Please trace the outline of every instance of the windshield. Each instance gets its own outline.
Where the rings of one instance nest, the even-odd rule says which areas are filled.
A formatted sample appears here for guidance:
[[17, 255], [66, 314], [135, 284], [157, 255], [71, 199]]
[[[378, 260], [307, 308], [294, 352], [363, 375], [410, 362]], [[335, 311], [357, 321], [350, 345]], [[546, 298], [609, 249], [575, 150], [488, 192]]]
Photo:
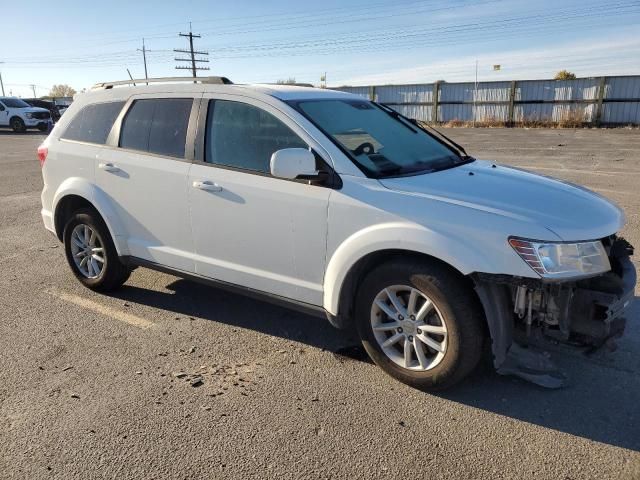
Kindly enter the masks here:
[[1, 100], [4, 105], [9, 108], [26, 108], [31, 106], [22, 100], [17, 98], [4, 98]]
[[295, 102], [294, 106], [310, 120], [319, 127], [347, 152], [366, 175], [376, 178], [429, 172], [449, 168], [468, 161], [415, 125], [399, 118], [394, 112], [387, 111], [374, 103], [364, 100], [332, 100], [312, 100]]

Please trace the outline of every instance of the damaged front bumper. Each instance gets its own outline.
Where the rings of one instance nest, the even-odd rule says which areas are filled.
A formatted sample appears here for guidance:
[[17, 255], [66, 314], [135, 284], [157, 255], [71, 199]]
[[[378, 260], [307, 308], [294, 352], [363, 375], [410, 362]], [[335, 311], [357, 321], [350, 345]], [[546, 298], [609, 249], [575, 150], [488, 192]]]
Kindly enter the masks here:
[[630, 258], [634, 249], [625, 239], [613, 237], [602, 240], [607, 249], [612, 269], [608, 272], [591, 278], [575, 281], [553, 281], [478, 273], [473, 275], [476, 291], [484, 308], [492, 340], [494, 364], [498, 373], [516, 375], [543, 386], [555, 388], [564, 384], [564, 377], [547, 356], [537, 349], [548, 340], [595, 349], [604, 345], [614, 349], [614, 339], [623, 334], [626, 322], [625, 313], [633, 301], [636, 282], [636, 270]]

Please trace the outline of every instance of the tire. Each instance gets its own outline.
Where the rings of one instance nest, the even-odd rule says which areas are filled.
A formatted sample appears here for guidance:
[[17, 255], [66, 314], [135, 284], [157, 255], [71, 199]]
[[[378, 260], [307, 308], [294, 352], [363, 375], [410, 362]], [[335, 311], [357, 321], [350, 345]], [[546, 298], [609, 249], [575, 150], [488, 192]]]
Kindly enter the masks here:
[[[484, 339], [484, 314], [480, 303], [473, 291], [461, 275], [442, 263], [435, 261], [423, 261], [395, 260], [377, 267], [366, 276], [357, 292], [355, 315], [356, 325], [363, 345], [372, 360], [388, 374], [401, 382], [422, 390], [441, 390], [453, 386], [474, 370], [482, 355]], [[394, 307], [392, 297], [400, 303], [401, 311]], [[409, 304], [413, 296], [413, 307]]]
[[26, 130], [26, 126], [24, 122], [21, 118], [17, 117], [13, 117], [10, 121], [10, 125], [14, 132], [19, 133], [24, 133]]
[[[67, 260], [75, 276], [83, 285], [92, 290], [103, 292], [114, 290], [126, 282], [132, 271], [120, 261], [112, 239], [107, 227], [95, 210], [89, 209], [82, 209], [75, 212], [69, 219], [64, 228], [63, 235], [64, 247]], [[85, 259], [84, 266], [81, 262]], [[100, 262], [97, 257], [102, 258]]]

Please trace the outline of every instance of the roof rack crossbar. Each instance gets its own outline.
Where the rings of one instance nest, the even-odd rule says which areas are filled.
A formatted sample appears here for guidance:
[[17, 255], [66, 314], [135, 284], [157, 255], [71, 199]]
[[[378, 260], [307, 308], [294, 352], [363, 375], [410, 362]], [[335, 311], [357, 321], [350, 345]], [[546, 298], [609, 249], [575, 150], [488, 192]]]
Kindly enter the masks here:
[[95, 84], [92, 88], [92, 90], [101, 89], [112, 89], [114, 86], [143, 84], [152, 83], [167, 83], [190, 82], [198, 82], [204, 84], [233, 84], [233, 82], [226, 77], [218, 76], [209, 76], [207, 77], [167, 77], [143, 79], [134, 79], [110, 82], [104, 82]]

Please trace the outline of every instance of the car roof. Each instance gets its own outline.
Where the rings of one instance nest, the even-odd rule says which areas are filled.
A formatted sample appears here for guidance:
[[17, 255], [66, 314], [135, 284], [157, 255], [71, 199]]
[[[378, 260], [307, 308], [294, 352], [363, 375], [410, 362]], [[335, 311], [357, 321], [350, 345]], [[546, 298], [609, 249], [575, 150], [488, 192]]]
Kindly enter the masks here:
[[155, 94], [206, 93], [228, 93], [258, 98], [265, 96], [273, 97], [283, 101], [294, 100], [325, 99], [361, 99], [363, 98], [346, 92], [334, 90], [295, 85], [277, 84], [226, 84], [204, 83], [168, 83], [154, 83], [146, 85], [138, 83], [134, 86], [122, 86], [112, 87], [107, 84], [97, 86], [83, 94], [78, 94], [76, 100], [83, 99], [82, 103], [88, 103], [118, 99], [123, 100], [135, 94], [151, 95]]

